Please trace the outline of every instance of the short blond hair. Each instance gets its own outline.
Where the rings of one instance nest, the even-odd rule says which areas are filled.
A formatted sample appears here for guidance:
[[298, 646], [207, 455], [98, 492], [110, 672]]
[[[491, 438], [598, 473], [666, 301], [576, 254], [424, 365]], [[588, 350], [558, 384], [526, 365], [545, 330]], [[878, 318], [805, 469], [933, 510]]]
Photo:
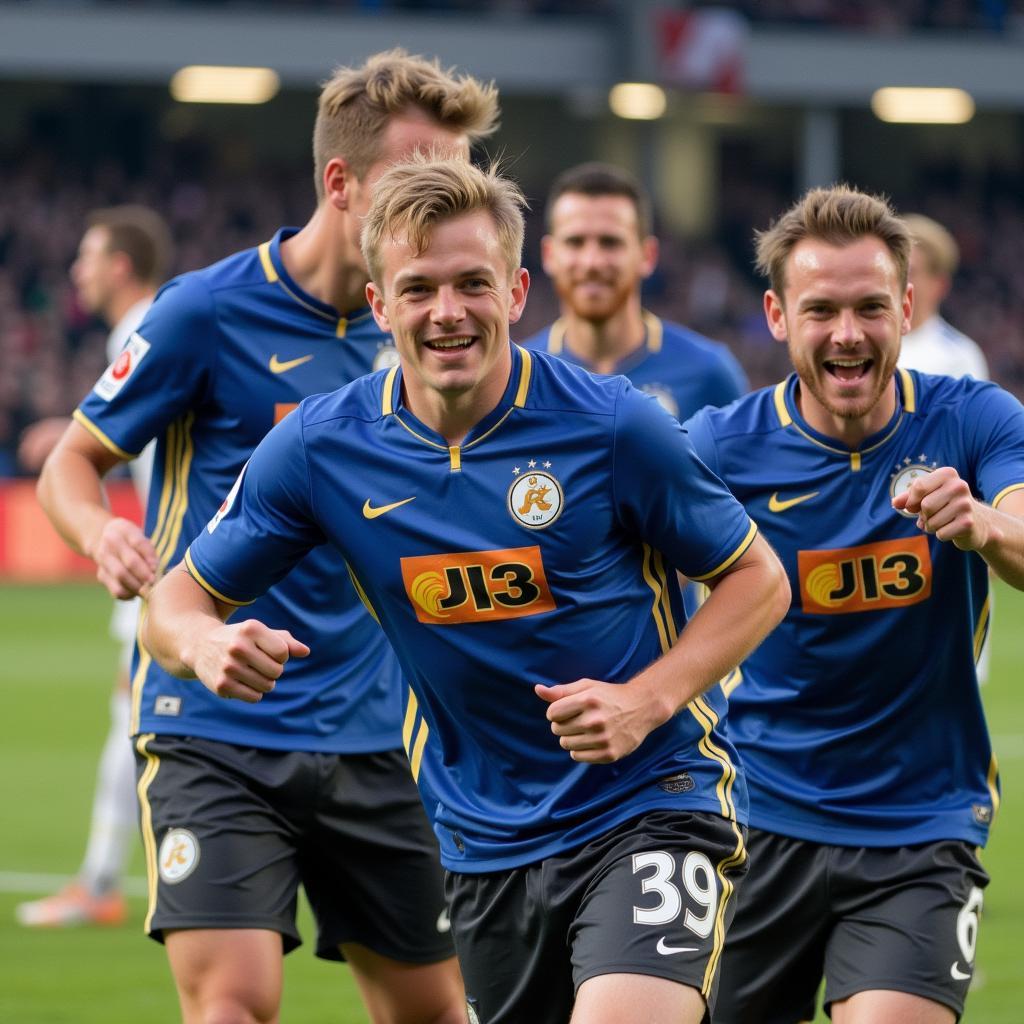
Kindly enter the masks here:
[[816, 188], [809, 191], [767, 229], [755, 233], [757, 270], [769, 278], [771, 288], [781, 299], [785, 286], [785, 268], [788, 257], [798, 243], [809, 238], [823, 241], [831, 245], [844, 246], [868, 236], [875, 236], [884, 243], [892, 255], [898, 273], [901, 289], [906, 287], [911, 240], [910, 234], [885, 197], [868, 194], [842, 184], [825, 188]]
[[412, 109], [419, 109], [447, 129], [467, 135], [471, 143], [488, 136], [498, 128], [499, 110], [497, 89], [493, 82], [485, 84], [468, 75], [455, 76], [453, 69], [442, 69], [437, 59], [430, 61], [397, 48], [371, 56], [360, 68], [339, 67], [322, 87], [313, 136], [314, 170], [318, 201], [323, 198], [323, 174], [328, 161], [343, 156], [357, 178], [361, 179], [379, 156], [382, 135], [391, 116]]
[[914, 247], [922, 254], [927, 272], [935, 276], [954, 276], [959, 265], [959, 249], [953, 236], [946, 228], [932, 219], [920, 214], [906, 214], [902, 219], [910, 233]]
[[372, 280], [383, 290], [381, 251], [386, 240], [404, 237], [417, 255], [426, 250], [432, 231], [438, 223], [460, 215], [483, 211], [491, 215], [510, 276], [520, 267], [525, 228], [523, 210], [528, 207], [524, 195], [515, 183], [501, 175], [495, 164], [485, 171], [464, 160], [443, 159], [434, 154], [421, 154], [389, 169], [377, 182], [372, 203], [362, 228], [361, 247]]

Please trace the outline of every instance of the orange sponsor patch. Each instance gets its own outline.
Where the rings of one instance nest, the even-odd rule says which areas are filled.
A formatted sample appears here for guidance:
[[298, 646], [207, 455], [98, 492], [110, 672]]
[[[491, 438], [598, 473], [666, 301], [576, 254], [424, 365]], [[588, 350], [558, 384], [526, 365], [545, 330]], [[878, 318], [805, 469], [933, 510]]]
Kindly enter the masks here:
[[899, 608], [925, 601], [932, 593], [932, 568], [927, 536], [919, 536], [839, 549], [798, 552], [798, 568], [803, 611], [816, 614], [838, 614]]
[[290, 403], [275, 403], [274, 410], [274, 426], [282, 420], [297, 407], [299, 403], [292, 402]]
[[401, 568], [406, 591], [420, 623], [445, 625], [525, 617], [553, 610], [556, 606], [546, 580], [539, 545], [519, 548], [473, 552], [451, 553], [401, 558]]

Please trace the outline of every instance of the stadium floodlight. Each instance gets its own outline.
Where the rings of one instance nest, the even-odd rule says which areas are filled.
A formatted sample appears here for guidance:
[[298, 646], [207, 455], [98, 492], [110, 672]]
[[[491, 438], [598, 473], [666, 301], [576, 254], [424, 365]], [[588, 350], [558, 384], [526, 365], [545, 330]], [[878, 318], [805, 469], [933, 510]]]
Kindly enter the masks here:
[[260, 104], [267, 102], [277, 94], [280, 84], [279, 76], [271, 68], [195, 65], [180, 68], [171, 78], [170, 89], [172, 97], [179, 102], [190, 103]]
[[971, 120], [975, 112], [975, 105], [970, 93], [958, 88], [887, 87], [876, 90], [871, 99], [871, 107], [876, 116], [883, 121], [893, 123], [961, 124]]
[[665, 114], [667, 103], [665, 91], [657, 85], [649, 83], [625, 82], [614, 85], [609, 94], [609, 105], [613, 113], [625, 119], [656, 120]]

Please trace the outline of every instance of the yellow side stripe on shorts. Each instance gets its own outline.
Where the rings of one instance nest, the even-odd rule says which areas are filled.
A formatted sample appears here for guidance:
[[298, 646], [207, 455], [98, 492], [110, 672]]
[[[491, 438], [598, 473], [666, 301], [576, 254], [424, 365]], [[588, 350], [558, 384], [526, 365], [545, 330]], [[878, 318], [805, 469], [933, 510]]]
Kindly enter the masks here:
[[148, 935], [156, 906], [158, 874], [157, 853], [157, 845], [152, 822], [152, 811], [148, 796], [149, 789], [158, 772], [160, 763], [159, 758], [147, 750], [148, 743], [154, 739], [154, 734], [144, 734], [137, 737], [136, 748], [141, 755], [146, 758], [146, 765], [137, 783], [137, 791], [140, 808], [140, 823], [143, 842], [147, 876], [148, 898], [148, 907], [143, 929]]

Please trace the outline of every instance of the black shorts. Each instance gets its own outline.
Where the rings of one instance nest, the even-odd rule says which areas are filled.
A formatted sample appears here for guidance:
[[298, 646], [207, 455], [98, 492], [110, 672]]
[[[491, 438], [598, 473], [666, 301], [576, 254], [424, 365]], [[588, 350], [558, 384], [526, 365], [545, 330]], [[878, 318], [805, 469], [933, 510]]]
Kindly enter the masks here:
[[715, 1024], [792, 1024], [813, 1019], [816, 991], [825, 975], [825, 1007], [863, 991], [882, 989], [909, 993], [943, 1004], [960, 1016], [972, 974], [982, 892], [989, 880], [970, 844], [957, 840], [890, 848], [861, 848], [830, 846], [750, 829], [750, 868], [726, 947]]
[[453, 932], [470, 1006], [479, 1024], [567, 1024], [577, 990], [588, 978], [613, 973], [641, 974], [671, 979], [699, 990], [713, 1007], [723, 943], [735, 903], [734, 893], [746, 870], [745, 846], [739, 828], [719, 815], [662, 810], [651, 812], [621, 825], [578, 849], [520, 868], [485, 874], [449, 873], [446, 878]]
[[280, 932], [286, 953], [302, 942], [295, 923], [298, 884], [302, 883], [318, 923], [317, 955], [328, 960], [342, 960], [338, 945], [355, 941], [384, 956], [410, 963], [433, 963], [454, 955], [443, 896], [443, 878], [436, 841], [427, 821], [403, 751], [340, 755], [247, 748], [198, 738], [144, 735], [136, 741], [142, 833], [146, 855], [150, 902], [145, 929], [160, 942], [166, 929], [259, 928]]

